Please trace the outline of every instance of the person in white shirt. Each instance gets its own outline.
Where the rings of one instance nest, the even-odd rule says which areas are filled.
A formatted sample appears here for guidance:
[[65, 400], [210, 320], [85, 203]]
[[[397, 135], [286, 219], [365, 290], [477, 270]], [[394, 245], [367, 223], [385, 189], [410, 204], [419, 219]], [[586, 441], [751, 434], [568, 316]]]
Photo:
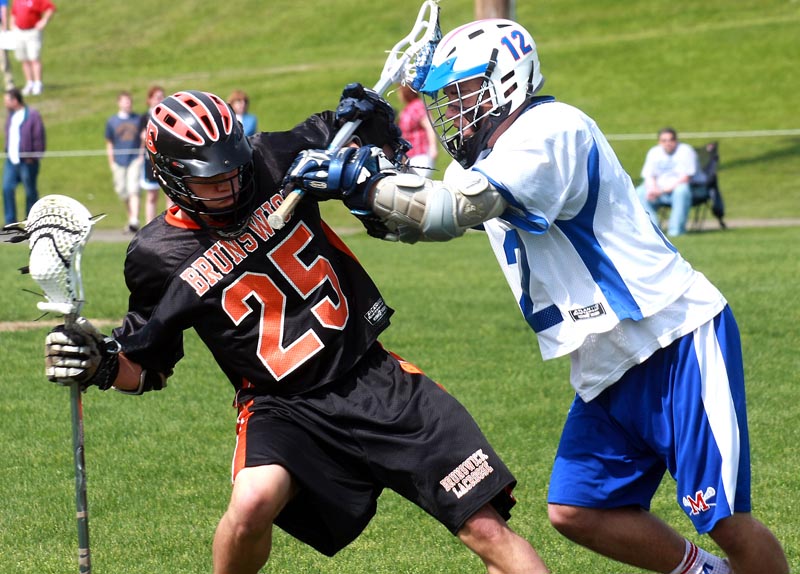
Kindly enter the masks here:
[[686, 225], [692, 201], [691, 183], [698, 172], [698, 161], [696, 151], [688, 144], [678, 141], [677, 132], [672, 127], [665, 127], [658, 132], [658, 144], [650, 149], [647, 153], [641, 174], [644, 182], [636, 189], [642, 204], [648, 212], [654, 224], [659, 225], [658, 209], [662, 206], [671, 206], [667, 230], [667, 234], [671, 237], [682, 235], [686, 232]]
[[[536, 333], [543, 358], [571, 357], [571, 385], [577, 392], [566, 421], [552, 471], [548, 499], [549, 520], [561, 534], [598, 553], [640, 568], [670, 574], [788, 574], [788, 562], [776, 537], [751, 514], [749, 444], [739, 329], [725, 298], [709, 280], [690, 265], [652, 222], [639, 200], [633, 184], [597, 124], [581, 110], [538, 93], [543, 83], [535, 42], [525, 27], [506, 19], [472, 21], [442, 38], [421, 91], [443, 146], [456, 160], [439, 182], [411, 173], [392, 174], [380, 171], [378, 148], [345, 149], [332, 154], [319, 149], [300, 154], [284, 180], [319, 200], [339, 198], [367, 225], [371, 235], [408, 242], [450, 240], [479, 225], [484, 229], [525, 320]], [[666, 470], [675, 478], [679, 504], [699, 534], [708, 533], [726, 555], [726, 560], [700, 549], [648, 510]]]
[[16, 189], [22, 183], [25, 193], [25, 217], [38, 198], [38, 177], [40, 169], [40, 162], [46, 147], [46, 132], [42, 117], [37, 110], [26, 105], [21, 91], [16, 87], [5, 92], [4, 102], [7, 112], [5, 127], [5, 149], [7, 156], [4, 164], [2, 181], [5, 225], [20, 221], [16, 209]]

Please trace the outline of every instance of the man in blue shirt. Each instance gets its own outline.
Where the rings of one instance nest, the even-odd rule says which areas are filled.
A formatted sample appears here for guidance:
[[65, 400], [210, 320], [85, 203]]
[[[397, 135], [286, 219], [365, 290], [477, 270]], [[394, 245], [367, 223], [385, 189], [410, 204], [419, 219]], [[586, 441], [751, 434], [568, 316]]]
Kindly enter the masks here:
[[139, 181], [142, 168], [142, 159], [140, 155], [141, 138], [139, 126], [139, 115], [132, 111], [132, 97], [129, 92], [123, 91], [117, 96], [118, 112], [108, 119], [105, 130], [106, 148], [110, 170], [113, 176], [114, 189], [120, 199], [126, 203], [128, 220], [126, 231], [134, 232], [139, 229]]

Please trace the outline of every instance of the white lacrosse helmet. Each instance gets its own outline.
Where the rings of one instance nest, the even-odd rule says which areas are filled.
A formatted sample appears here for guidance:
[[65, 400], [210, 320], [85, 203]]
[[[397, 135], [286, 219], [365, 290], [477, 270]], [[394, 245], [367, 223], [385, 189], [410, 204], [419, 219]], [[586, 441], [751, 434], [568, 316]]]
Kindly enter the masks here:
[[[544, 83], [535, 43], [529, 32], [517, 22], [504, 19], [485, 19], [466, 24], [448, 33], [440, 42], [433, 56], [431, 68], [421, 89], [426, 101], [431, 120], [445, 148], [465, 169], [472, 165], [494, 131], [506, 117], [528, 102]], [[460, 89], [460, 83], [475, 78], [484, 80], [477, 89], [467, 93]], [[457, 99], [449, 100], [443, 89], [455, 84], [457, 91]], [[464, 131], [470, 128], [474, 131], [464, 138]], [[465, 108], [465, 100], [470, 100]]]

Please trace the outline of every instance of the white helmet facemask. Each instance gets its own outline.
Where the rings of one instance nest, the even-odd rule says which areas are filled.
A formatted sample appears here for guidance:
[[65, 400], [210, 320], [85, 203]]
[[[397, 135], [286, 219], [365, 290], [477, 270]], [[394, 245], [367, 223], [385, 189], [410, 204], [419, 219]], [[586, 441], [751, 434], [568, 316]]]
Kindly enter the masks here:
[[[468, 168], [475, 162], [496, 129], [508, 116], [528, 102], [541, 87], [544, 81], [539, 69], [538, 57], [533, 39], [523, 27], [513, 21], [500, 19], [489, 19], [471, 23], [452, 31], [443, 38], [434, 54], [431, 69], [421, 90], [425, 98], [431, 122], [445, 148], [463, 167]], [[482, 82], [467, 82], [477, 78]]]

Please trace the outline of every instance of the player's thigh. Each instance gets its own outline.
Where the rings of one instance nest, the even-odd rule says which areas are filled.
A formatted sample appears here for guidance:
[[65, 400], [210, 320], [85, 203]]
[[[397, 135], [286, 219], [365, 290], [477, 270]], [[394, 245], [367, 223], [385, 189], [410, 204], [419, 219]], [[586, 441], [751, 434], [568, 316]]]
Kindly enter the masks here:
[[[614, 415], [614, 392], [609, 389], [592, 401], [586, 402], [576, 396], [568, 414], [560, 440], [552, 470], [548, 498], [550, 504], [599, 509], [638, 506], [647, 509], [666, 469], [661, 457]], [[648, 407], [641, 403], [638, 408], [645, 412]]]
[[251, 520], [271, 523], [289, 501], [296, 491], [296, 487], [290, 473], [282, 466], [273, 464], [245, 468], [238, 472], [235, 479], [229, 507], [232, 512], [241, 517], [246, 517]]
[[371, 470], [380, 482], [427, 511], [455, 533], [471, 515], [490, 501], [502, 516], [507, 517], [514, 500], [508, 495], [515, 479], [465, 407], [415, 367], [395, 356], [386, 354], [378, 357], [363, 377], [359, 376], [358, 385], [349, 397], [352, 402], [351, 412], [362, 419], [354, 433], [365, 453]]

